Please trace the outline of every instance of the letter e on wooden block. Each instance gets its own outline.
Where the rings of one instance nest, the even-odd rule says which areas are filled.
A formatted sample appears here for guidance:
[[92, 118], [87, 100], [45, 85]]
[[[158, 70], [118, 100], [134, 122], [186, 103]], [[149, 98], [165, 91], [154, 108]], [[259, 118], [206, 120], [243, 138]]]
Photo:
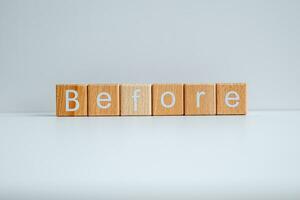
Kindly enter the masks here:
[[153, 115], [183, 115], [184, 111], [184, 105], [183, 84], [153, 84], [152, 87], [152, 99]]
[[151, 91], [151, 85], [149, 84], [121, 84], [120, 88], [121, 96], [121, 115], [151, 115], [152, 113]]
[[244, 83], [219, 83], [216, 85], [217, 95], [217, 114], [220, 115], [243, 115], [247, 114], [247, 85]]
[[120, 115], [120, 109], [119, 88], [119, 84], [89, 84], [88, 87], [88, 115], [91, 116], [116, 116]]
[[59, 84], [57, 85], [56, 86], [56, 115], [59, 116], [87, 116], [87, 85], [85, 84]]
[[185, 84], [185, 115], [215, 115], [216, 113], [216, 103], [215, 88], [215, 84]]

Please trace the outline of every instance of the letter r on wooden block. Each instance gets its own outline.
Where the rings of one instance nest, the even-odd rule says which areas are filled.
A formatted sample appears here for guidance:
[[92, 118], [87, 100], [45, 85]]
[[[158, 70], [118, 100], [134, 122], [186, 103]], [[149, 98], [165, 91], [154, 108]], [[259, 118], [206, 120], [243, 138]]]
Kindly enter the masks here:
[[215, 88], [215, 84], [185, 84], [185, 115], [215, 115], [216, 113], [216, 103]]
[[91, 116], [116, 116], [120, 115], [120, 109], [119, 88], [119, 84], [89, 84], [88, 87], [88, 115]]
[[244, 83], [219, 83], [216, 85], [217, 91], [217, 114], [220, 115], [243, 115], [247, 114], [247, 85]]
[[153, 84], [152, 87], [152, 97], [153, 115], [183, 115], [184, 111], [184, 102], [183, 97], [184, 99], [183, 90], [183, 84]]
[[152, 113], [151, 91], [151, 85], [149, 84], [121, 84], [120, 88], [121, 96], [121, 115], [151, 115]]
[[87, 85], [85, 84], [58, 84], [60, 85], [56, 85], [56, 115], [59, 116], [87, 116]]

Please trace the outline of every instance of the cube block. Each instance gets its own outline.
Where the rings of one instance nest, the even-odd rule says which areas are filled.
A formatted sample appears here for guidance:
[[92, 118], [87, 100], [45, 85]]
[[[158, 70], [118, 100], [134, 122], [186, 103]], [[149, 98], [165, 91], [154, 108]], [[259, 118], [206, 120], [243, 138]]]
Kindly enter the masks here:
[[119, 88], [119, 84], [91, 84], [89, 85], [88, 86], [88, 115], [91, 116], [116, 116], [120, 115], [120, 109]]
[[216, 99], [215, 88], [215, 84], [185, 84], [185, 115], [215, 115], [216, 113]]
[[121, 87], [121, 115], [150, 115], [152, 114], [151, 89], [151, 85], [149, 84], [122, 84]]
[[243, 115], [247, 114], [247, 85], [244, 83], [219, 83], [216, 85], [217, 95], [217, 114], [220, 115]]
[[183, 115], [184, 113], [184, 99], [183, 88], [183, 84], [153, 84], [152, 87], [152, 97], [153, 115]]
[[85, 84], [59, 84], [57, 85], [56, 86], [56, 115], [59, 116], [87, 116], [87, 85]]

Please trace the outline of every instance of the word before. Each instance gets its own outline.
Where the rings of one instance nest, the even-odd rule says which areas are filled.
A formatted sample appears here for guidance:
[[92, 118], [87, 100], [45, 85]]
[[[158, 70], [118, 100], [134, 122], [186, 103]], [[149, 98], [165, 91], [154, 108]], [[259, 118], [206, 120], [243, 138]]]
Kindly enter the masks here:
[[244, 83], [219, 83], [215, 84], [60, 84], [56, 85], [56, 116], [128, 116], [132, 115], [137, 116], [148, 116], [152, 115], [156, 116], [167, 115], [245, 115], [247, 112], [247, 85]]

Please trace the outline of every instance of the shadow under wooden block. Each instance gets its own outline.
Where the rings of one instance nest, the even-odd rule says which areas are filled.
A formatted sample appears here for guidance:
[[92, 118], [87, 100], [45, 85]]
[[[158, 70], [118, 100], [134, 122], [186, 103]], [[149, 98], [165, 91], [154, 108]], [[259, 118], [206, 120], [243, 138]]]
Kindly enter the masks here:
[[153, 84], [152, 87], [152, 105], [153, 115], [183, 115], [184, 113], [184, 101], [183, 88], [183, 84]]
[[184, 88], [185, 98], [185, 115], [216, 115], [216, 101], [215, 88], [215, 84], [185, 84]]
[[119, 84], [89, 84], [88, 87], [88, 115], [91, 116], [119, 116], [120, 114], [120, 107], [119, 88]]
[[217, 99], [217, 115], [243, 115], [247, 114], [247, 85], [244, 83], [218, 83], [217, 85], [216, 83]]
[[59, 84], [57, 85], [56, 86], [56, 115], [59, 116], [87, 116], [87, 85], [85, 84]]
[[121, 98], [121, 115], [151, 115], [152, 113], [151, 91], [151, 84], [121, 84], [120, 88]]

